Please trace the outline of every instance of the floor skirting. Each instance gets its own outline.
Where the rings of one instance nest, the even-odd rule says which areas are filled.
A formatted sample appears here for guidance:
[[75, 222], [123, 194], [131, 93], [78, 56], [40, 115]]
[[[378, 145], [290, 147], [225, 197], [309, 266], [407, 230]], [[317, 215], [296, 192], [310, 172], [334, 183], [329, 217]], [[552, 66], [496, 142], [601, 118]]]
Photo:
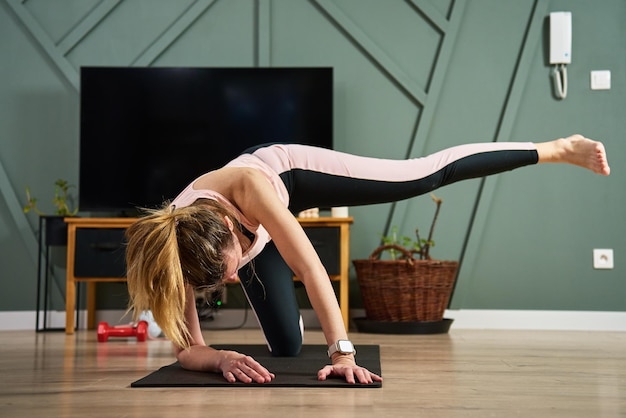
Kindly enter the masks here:
[[[480, 310], [463, 309], [446, 311], [445, 318], [454, 319], [451, 329], [479, 329], [589, 331], [626, 331], [626, 312], [580, 311], [546, 311], [524, 310]], [[203, 329], [252, 328], [258, 327], [253, 312], [242, 309], [223, 309], [218, 312], [213, 320], [203, 322]], [[0, 315], [0, 331], [11, 330], [35, 330], [36, 320], [35, 311], [2, 311]], [[97, 315], [97, 321], [105, 321], [112, 325], [130, 323], [130, 316], [124, 317], [124, 310], [98, 310]], [[47, 317], [47, 328], [65, 328], [65, 311], [49, 311]], [[305, 328], [314, 329], [320, 328], [314, 312], [310, 309], [302, 310]], [[351, 318], [365, 317], [365, 312], [360, 309], [351, 310]], [[82, 311], [78, 317], [82, 329], [86, 323], [86, 312]], [[43, 325], [43, 314], [40, 312], [40, 329]]]

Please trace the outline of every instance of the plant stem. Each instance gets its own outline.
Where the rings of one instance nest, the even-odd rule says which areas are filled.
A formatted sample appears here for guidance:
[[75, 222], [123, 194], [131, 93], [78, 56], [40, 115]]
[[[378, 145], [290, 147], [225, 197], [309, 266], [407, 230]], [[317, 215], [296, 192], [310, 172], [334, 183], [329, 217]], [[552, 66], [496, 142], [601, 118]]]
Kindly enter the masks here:
[[430, 242], [431, 244], [435, 225], [437, 220], [440, 209], [441, 204], [443, 199], [438, 198], [433, 194], [431, 192], [431, 198], [436, 204], [436, 208], [432, 223], [429, 231], [428, 240], [425, 246], [425, 258], [430, 259], [429, 251], [430, 247]]

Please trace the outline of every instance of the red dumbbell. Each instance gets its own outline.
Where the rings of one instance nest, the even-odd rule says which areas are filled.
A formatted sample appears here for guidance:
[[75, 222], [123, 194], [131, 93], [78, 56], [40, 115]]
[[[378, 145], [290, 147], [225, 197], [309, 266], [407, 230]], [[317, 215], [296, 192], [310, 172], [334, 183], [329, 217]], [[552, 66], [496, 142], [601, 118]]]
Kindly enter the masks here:
[[136, 326], [128, 325], [130, 326], [115, 326], [111, 327], [107, 322], [100, 322], [97, 329], [98, 341], [101, 342], [106, 342], [109, 337], [136, 337], [139, 342], [146, 341], [148, 333], [148, 321], [139, 321]]

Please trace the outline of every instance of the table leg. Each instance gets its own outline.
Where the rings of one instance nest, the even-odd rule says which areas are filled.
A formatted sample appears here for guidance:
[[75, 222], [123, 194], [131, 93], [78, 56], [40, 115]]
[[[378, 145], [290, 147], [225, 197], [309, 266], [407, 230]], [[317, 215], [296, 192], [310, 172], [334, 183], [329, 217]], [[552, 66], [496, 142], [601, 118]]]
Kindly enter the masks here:
[[74, 315], [76, 308], [76, 282], [74, 276], [74, 264], [75, 242], [75, 237], [76, 229], [75, 225], [68, 225], [68, 232], [67, 256], [66, 271], [66, 323], [65, 332], [69, 335], [74, 334], [75, 323], [74, 322]]
[[96, 287], [97, 283], [93, 282], [88, 282], [87, 285], [87, 329], [95, 329], [96, 293]]

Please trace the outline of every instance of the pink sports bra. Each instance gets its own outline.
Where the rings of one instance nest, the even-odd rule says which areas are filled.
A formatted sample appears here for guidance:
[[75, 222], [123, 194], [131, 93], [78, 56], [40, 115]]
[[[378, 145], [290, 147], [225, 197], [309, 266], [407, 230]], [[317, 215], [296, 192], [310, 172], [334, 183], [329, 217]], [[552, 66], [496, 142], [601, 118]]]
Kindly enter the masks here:
[[[227, 199], [219, 193], [211, 190], [194, 189], [195, 179], [173, 200], [171, 204], [177, 207], [185, 207], [190, 205], [198, 199], [203, 198], [214, 200], [222, 204], [232, 211], [238, 216], [241, 223], [247, 230], [254, 234], [254, 239], [250, 247], [243, 255], [239, 268], [243, 267], [261, 252], [265, 246], [271, 239], [269, 234], [262, 225], [253, 223], [249, 220]], [[268, 181], [273, 187], [279, 198], [287, 208], [289, 201], [289, 197], [288, 192], [278, 174], [267, 164], [257, 157], [251, 154], [243, 154], [238, 157], [226, 165], [229, 167], [250, 167], [255, 168], [262, 172]]]

